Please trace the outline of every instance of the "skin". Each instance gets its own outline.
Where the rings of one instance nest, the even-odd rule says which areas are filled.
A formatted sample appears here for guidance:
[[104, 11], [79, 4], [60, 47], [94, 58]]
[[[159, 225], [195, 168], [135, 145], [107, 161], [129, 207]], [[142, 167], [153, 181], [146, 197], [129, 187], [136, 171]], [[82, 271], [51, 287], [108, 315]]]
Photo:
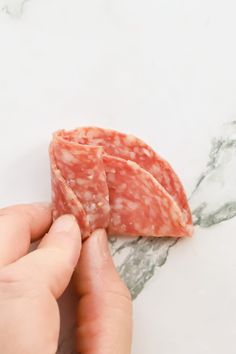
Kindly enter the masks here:
[[[74, 279], [78, 296], [77, 320], [78, 320], [76, 341], [79, 354], [129, 354], [131, 350], [132, 322], [132, 309], [130, 295], [115, 269], [108, 247], [106, 234], [104, 230], [97, 230], [81, 245], [80, 229], [74, 217], [70, 215], [62, 216], [52, 224], [51, 207], [47, 204], [34, 204], [30, 205], [21, 205], [0, 209], [0, 344], [1, 352], [5, 354], [53, 354], [57, 351], [60, 323], [59, 309], [56, 301], [62, 294], [68, 285], [75, 269]], [[30, 243], [36, 239], [41, 239], [37, 249], [28, 254]]]

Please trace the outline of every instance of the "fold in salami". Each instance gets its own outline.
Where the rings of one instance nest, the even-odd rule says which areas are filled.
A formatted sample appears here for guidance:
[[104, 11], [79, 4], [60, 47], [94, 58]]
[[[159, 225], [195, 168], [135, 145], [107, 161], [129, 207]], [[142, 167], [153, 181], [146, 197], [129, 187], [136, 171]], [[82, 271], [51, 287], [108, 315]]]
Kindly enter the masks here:
[[186, 196], [182, 184], [170, 165], [151, 148], [138, 138], [111, 130], [90, 127], [68, 131], [62, 130], [55, 133], [50, 146], [50, 151], [52, 182], [52, 194], [54, 217], [67, 213], [75, 214], [81, 229], [83, 237], [88, 237], [92, 231], [98, 228], [106, 228], [110, 235], [157, 236], [171, 236], [176, 237], [189, 236], [193, 233], [192, 219]]

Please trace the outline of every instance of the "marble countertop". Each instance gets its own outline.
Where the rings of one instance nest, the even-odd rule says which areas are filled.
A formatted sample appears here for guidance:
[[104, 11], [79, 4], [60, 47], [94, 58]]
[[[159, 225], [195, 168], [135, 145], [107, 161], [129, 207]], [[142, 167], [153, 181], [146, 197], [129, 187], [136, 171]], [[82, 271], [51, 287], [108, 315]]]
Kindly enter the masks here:
[[[195, 231], [194, 237], [182, 240], [152, 238], [121, 240], [111, 239], [111, 250], [120, 273], [130, 289], [134, 300], [134, 331], [133, 354], [236, 354], [236, 260], [234, 248], [236, 244], [236, 187], [236, 80], [235, 17], [236, 3], [232, 0], [167, 1], [159, 0], [89, 0], [85, 1], [69, 0], [0, 0], [0, 162], [0, 206], [13, 203], [50, 199], [50, 180], [47, 148], [52, 132], [57, 129], [88, 125], [104, 126], [135, 134], [146, 141], [171, 163], [183, 181], [194, 217]], [[62, 334], [58, 354], [74, 353], [70, 345], [70, 335], [73, 321], [65, 317], [63, 324], [66, 329]], [[73, 312], [73, 300], [69, 290], [61, 301], [62, 313]]]

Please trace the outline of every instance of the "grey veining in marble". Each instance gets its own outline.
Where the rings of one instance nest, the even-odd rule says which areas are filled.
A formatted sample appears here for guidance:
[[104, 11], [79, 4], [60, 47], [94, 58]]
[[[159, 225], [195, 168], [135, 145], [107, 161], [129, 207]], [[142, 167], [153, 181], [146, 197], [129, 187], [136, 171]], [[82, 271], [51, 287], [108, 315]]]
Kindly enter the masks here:
[[236, 121], [227, 124], [222, 127], [218, 136], [213, 139], [208, 161], [206, 168], [203, 172], [198, 181], [190, 199], [190, 203], [195, 223], [203, 227], [209, 227], [213, 225], [229, 219], [236, 215], [236, 190], [235, 186], [236, 176]]
[[111, 252], [117, 268], [121, 277], [127, 285], [131, 293], [133, 299], [135, 299], [142, 290], [147, 282], [154, 274], [158, 268], [165, 264], [169, 250], [178, 240], [174, 238], [158, 238], [153, 237], [149, 238], [143, 238], [139, 237], [128, 241], [123, 241], [119, 239], [114, 240], [111, 244]]
[[[236, 122], [232, 122], [221, 127], [219, 136], [213, 139], [207, 165], [197, 182], [189, 201], [193, 214], [194, 224], [204, 227], [208, 227], [229, 219], [236, 215], [236, 190], [235, 186], [236, 176]], [[169, 250], [178, 240], [171, 238], [137, 238], [128, 241], [124, 241], [120, 239], [115, 239], [111, 240], [111, 248], [113, 257], [119, 273], [131, 292], [133, 299], [137, 297], [144, 287], [146, 283], [163, 264], [165, 264]]]
[[0, 11], [4, 12], [13, 17], [18, 17], [22, 15], [25, 3], [29, 1], [30, 0], [0, 0]]

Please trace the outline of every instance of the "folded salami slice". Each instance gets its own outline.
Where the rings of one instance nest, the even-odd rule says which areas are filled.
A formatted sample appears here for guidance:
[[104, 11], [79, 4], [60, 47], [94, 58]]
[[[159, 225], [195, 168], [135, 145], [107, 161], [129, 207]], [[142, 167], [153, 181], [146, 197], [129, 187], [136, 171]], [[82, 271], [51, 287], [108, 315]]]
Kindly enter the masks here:
[[191, 214], [182, 184], [169, 164], [159, 156], [146, 144], [136, 137], [110, 130], [89, 127], [68, 131], [61, 130], [55, 133], [50, 148], [50, 153], [52, 177], [52, 194], [54, 213], [55, 217], [65, 213], [71, 213], [75, 215], [81, 228], [83, 236], [87, 237], [92, 231], [98, 228], [106, 228], [111, 235], [158, 236], [190, 236], [193, 230]]

